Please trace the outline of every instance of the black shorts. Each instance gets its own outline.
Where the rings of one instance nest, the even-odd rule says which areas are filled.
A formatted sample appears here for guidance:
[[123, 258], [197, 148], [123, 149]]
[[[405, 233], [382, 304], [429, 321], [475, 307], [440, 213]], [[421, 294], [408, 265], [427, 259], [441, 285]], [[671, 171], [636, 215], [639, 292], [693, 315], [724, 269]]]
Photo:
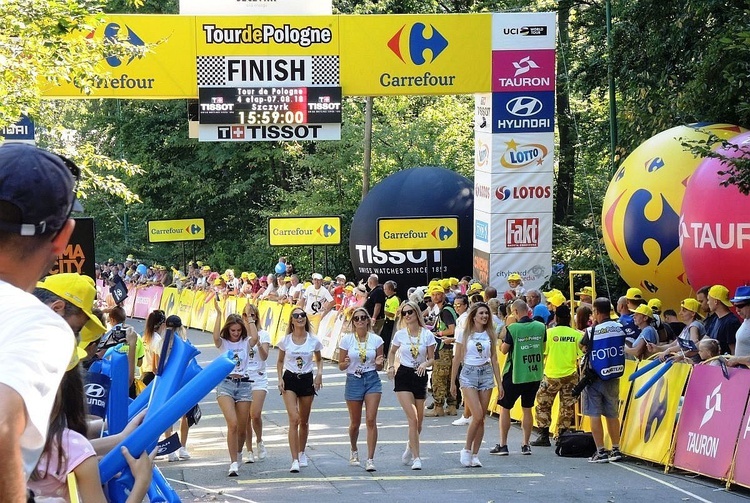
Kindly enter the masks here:
[[303, 397], [316, 395], [313, 382], [313, 374], [312, 372], [301, 374], [294, 373], [287, 370], [285, 370], [283, 376], [284, 387], [285, 391], [292, 391], [299, 397]]
[[415, 369], [404, 365], [400, 365], [396, 373], [394, 381], [395, 383], [394, 392], [411, 392], [416, 400], [426, 400], [428, 377], [426, 372], [422, 377], [418, 376]]
[[504, 397], [497, 402], [500, 406], [506, 409], [512, 409], [520, 396], [521, 400], [521, 406], [524, 408], [530, 408], [534, 406], [535, 398], [541, 381], [536, 381], [527, 383], [515, 384], [512, 381], [512, 376], [510, 371], [502, 379]]

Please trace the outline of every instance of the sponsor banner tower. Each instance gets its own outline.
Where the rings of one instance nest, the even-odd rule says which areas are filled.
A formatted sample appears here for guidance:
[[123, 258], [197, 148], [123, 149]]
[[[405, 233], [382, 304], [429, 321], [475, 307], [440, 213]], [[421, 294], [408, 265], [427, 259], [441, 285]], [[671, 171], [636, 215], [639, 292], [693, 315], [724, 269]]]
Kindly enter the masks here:
[[554, 147], [555, 47], [556, 19], [554, 13], [508, 13], [492, 15], [492, 92], [475, 95], [475, 136], [474, 277], [503, 291], [508, 289], [507, 276], [518, 272], [523, 278], [525, 288], [539, 288], [549, 279], [551, 272]]

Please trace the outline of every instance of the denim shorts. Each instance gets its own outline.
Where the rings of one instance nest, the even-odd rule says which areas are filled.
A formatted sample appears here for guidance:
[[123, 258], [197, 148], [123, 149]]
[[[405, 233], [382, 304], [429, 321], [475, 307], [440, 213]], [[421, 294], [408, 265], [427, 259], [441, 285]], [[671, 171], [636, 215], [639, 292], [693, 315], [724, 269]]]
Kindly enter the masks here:
[[230, 378], [226, 378], [220, 382], [216, 389], [217, 398], [223, 396], [229, 396], [236, 402], [252, 402], [252, 383], [248, 381], [241, 381]]
[[582, 413], [586, 416], [603, 416], [607, 418], [615, 418], [619, 417], [619, 378], [603, 381], [597, 378], [588, 386], [583, 390], [582, 399]]
[[345, 400], [360, 401], [364, 400], [365, 395], [373, 393], [382, 393], [382, 385], [379, 374], [376, 370], [364, 372], [359, 378], [355, 374], [347, 373], [345, 388]]
[[490, 390], [495, 387], [492, 363], [488, 362], [484, 364], [475, 366], [463, 364], [459, 377], [459, 383], [462, 388], [473, 388], [479, 391]]

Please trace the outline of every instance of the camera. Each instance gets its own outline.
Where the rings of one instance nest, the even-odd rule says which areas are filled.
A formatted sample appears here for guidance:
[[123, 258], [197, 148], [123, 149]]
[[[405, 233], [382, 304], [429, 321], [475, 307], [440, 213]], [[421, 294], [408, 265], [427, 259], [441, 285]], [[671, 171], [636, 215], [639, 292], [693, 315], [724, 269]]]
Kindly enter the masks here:
[[97, 351], [110, 348], [126, 341], [127, 332], [121, 324], [116, 325], [108, 332], [102, 337], [98, 346]]
[[583, 390], [597, 379], [597, 375], [591, 368], [586, 368], [583, 372], [578, 384], [571, 390], [571, 394], [574, 398], [580, 396]]

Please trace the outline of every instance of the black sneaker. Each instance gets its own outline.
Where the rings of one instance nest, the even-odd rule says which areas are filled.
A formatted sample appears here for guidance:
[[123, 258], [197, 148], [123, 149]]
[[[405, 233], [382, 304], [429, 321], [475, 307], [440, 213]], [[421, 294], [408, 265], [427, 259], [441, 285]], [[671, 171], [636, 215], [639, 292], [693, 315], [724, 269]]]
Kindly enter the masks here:
[[490, 454], [494, 455], [503, 456], [508, 456], [509, 454], [508, 448], [507, 445], [501, 446], [500, 444], [496, 444], [496, 446], [490, 450]]
[[624, 457], [619, 449], [620, 448], [613, 448], [610, 452], [608, 456], [608, 460], [611, 462], [615, 462], [620, 460]]
[[531, 455], [531, 446], [527, 444], [521, 446], [521, 454], [524, 455]]
[[605, 450], [603, 451], [598, 451], [591, 456], [588, 460], [589, 463], [605, 463], [609, 462], [610, 458], [609, 457], [609, 453]]

